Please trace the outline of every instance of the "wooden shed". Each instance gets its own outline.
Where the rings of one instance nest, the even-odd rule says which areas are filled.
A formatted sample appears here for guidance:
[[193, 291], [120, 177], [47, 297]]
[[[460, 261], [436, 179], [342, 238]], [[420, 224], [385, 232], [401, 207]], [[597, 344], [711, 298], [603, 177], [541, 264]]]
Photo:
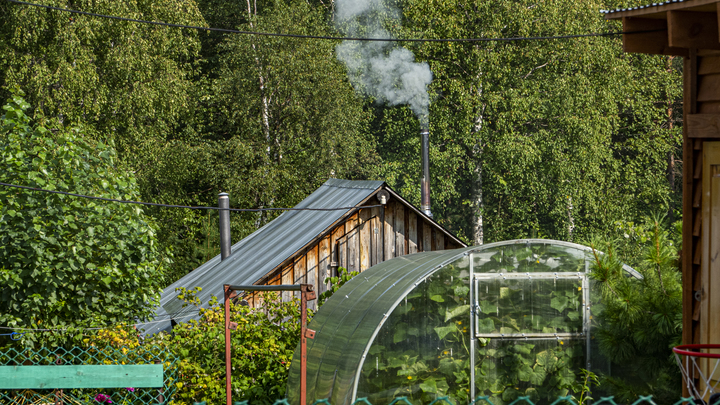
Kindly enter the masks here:
[[683, 343], [720, 343], [720, 77], [720, 35], [718, 28], [720, 0], [674, 0], [637, 7], [602, 11], [609, 20], [622, 20], [624, 32], [637, 32], [623, 35], [624, 52], [682, 56], [684, 58], [683, 137], [683, 244], [681, 260], [683, 280]]
[[[148, 325], [146, 333], [169, 329], [172, 322], [179, 322], [198, 317], [189, 307], [182, 308], [182, 302], [177, 299], [176, 287], [203, 288], [198, 297], [206, 305], [211, 296], [222, 297], [223, 284], [248, 285], [311, 283], [320, 294], [328, 289], [323, 279], [336, 275], [339, 267], [361, 272], [380, 262], [396, 257], [420, 252], [459, 248], [466, 246], [462, 241], [403, 198], [382, 181], [355, 181], [331, 179], [295, 207], [303, 210], [287, 211], [257, 231], [233, 245], [231, 253], [224, 261], [218, 256], [205, 263], [165, 289], [162, 294], [161, 305], [156, 311], [156, 319], [168, 321]], [[292, 294], [288, 292], [282, 297], [289, 300]], [[314, 307], [315, 303], [311, 302], [308, 307]]]

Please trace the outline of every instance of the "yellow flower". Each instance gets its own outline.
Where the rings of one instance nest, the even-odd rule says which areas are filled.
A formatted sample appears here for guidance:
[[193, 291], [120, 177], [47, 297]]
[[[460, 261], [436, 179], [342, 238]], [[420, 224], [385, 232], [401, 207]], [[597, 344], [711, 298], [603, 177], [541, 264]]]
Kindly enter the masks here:
[[562, 345], [565, 343], [562, 341], [560, 341], [560, 344]]
[[408, 376], [407, 379], [410, 380], [413, 378], [410, 376]]

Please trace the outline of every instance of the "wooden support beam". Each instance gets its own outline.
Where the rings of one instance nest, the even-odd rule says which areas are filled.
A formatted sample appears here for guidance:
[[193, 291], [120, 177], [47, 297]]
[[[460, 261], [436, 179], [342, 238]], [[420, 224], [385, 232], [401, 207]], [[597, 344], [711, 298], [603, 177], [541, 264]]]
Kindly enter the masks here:
[[[306, 278], [305, 282], [313, 286], [313, 290], [316, 291], [318, 290], [318, 279], [321, 279], [322, 275], [319, 274], [318, 258], [319, 256], [319, 246], [317, 245], [308, 250], [306, 257]], [[312, 309], [314, 312], [317, 308], [317, 300], [307, 301], [307, 308]]]
[[[294, 276], [294, 280], [293, 284], [298, 284], [307, 283], [307, 251], [303, 256], [299, 257], [295, 262], [293, 272]], [[291, 293], [295, 298], [300, 299], [301, 291], [291, 291]]]
[[349, 272], [361, 272], [359, 260], [359, 241], [360, 237], [358, 228], [359, 222], [359, 214], [354, 214], [345, 222], [345, 228], [347, 239], [347, 247], [346, 268]]
[[324, 281], [331, 276], [331, 252], [330, 235], [321, 240], [318, 246], [318, 295], [327, 291], [329, 284]]
[[716, 74], [720, 73], [720, 55], [713, 56], [706, 56], [699, 58], [698, 66], [698, 70], [697, 74], [699, 75]]
[[360, 222], [359, 249], [358, 253], [359, 259], [359, 271], [364, 271], [371, 267], [371, 240], [372, 230], [371, 213], [369, 207], [360, 211]]
[[394, 212], [394, 208], [396, 204], [394, 202], [386, 204], [384, 211], [384, 239], [383, 243], [384, 247], [384, 260], [389, 260], [396, 257], [395, 251], [395, 247]]
[[378, 212], [376, 225], [377, 227], [377, 237], [375, 249], [377, 253], [377, 263], [380, 263], [384, 261], [384, 242], [385, 238], [384, 234], [385, 230], [385, 207], [377, 207]]
[[406, 254], [405, 247], [405, 208], [402, 204], [398, 203], [395, 207], [395, 253], [396, 257], [401, 256]]
[[417, 229], [418, 221], [415, 212], [409, 210], [408, 218], [407, 239], [408, 245], [408, 249], [407, 253], [409, 254], [418, 253], [418, 244]]
[[329, 273], [330, 277], [334, 277], [338, 276], [337, 270], [340, 265], [340, 242], [344, 235], [344, 226], [338, 226], [331, 235], [330, 244], [331, 253], [330, 260], [330, 269]]
[[702, 114], [720, 114], [720, 101], [712, 101], [710, 102], [703, 102], [699, 103], [698, 112]]
[[673, 48], [669, 46], [668, 31], [667, 21], [663, 19], [653, 19], [633, 17], [623, 17], [623, 32], [630, 32], [647, 31], [633, 34], [623, 34], [623, 48], [625, 52], [653, 54], [688, 56], [688, 50], [681, 48]]
[[667, 16], [667, 22], [669, 42], [669, 47], [704, 49], [720, 49], [720, 41], [718, 31], [718, 24], [717, 13], [713, 12], [677, 11], [668, 11]]
[[697, 159], [695, 163], [695, 167], [693, 173], [693, 178], [697, 180], [702, 178], [703, 162], [703, 160], [699, 159]]
[[720, 101], [720, 74], [707, 74], [709, 75], [700, 76], [698, 79], [698, 85], [697, 102], [703, 102]]
[[163, 364], [146, 364], [144, 365], [63, 365], [41, 366], [0, 366], [0, 389], [69, 389], [92, 388], [157, 387], [163, 387]]
[[445, 239], [443, 233], [438, 229], [433, 229], [432, 233], [433, 235], [432, 246], [433, 244], [433, 251], [440, 250], [444, 250], [445, 248]]
[[[281, 275], [281, 280], [282, 284], [294, 284], [293, 269], [293, 265], [291, 262], [287, 267], [283, 268]], [[281, 297], [283, 302], [287, 302], [291, 301], [293, 296], [291, 291], [281, 291]], [[257, 302], [254, 303], [257, 304]]]
[[428, 222], [425, 221], [424, 220], [422, 224], [423, 228], [423, 251], [431, 251], [433, 250], [432, 237], [432, 228]]
[[[688, 344], [694, 341], [693, 328], [693, 275], [695, 247], [693, 232], [693, 225], [689, 220], [694, 217], [695, 198], [700, 205], [700, 190], [693, 188], [695, 182], [692, 178], [692, 169], [694, 165], [694, 141], [688, 137], [689, 132], [687, 125], [683, 125], [683, 227], [682, 231], [683, 251], [681, 258], [681, 269], [683, 281], [683, 326], [682, 339], [683, 343]], [[686, 121], [688, 116], [697, 113], [696, 93], [697, 87], [697, 72], [698, 68], [696, 50], [692, 49], [684, 60], [683, 95], [684, 104], [683, 117]], [[688, 396], [687, 388], [684, 388], [683, 395]]]
[[[717, 17], [716, 24], [720, 24], [720, 3], [716, 3], [716, 15]], [[720, 42], [720, 31], [717, 38]]]

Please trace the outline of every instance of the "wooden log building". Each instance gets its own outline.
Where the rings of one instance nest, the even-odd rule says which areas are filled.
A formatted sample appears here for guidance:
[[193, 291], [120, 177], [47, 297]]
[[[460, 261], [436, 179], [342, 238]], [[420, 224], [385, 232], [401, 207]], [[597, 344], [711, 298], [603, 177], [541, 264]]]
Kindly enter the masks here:
[[[231, 254], [224, 260], [217, 256], [166, 288], [162, 293], [161, 305], [156, 311], [156, 319], [160, 321], [145, 328], [147, 334], [169, 329], [175, 323], [198, 317], [189, 307], [183, 308], [175, 290], [179, 287], [188, 288], [201, 287], [202, 291], [197, 295], [205, 306], [212, 296], [222, 297], [222, 284], [245, 285], [312, 283], [319, 295], [329, 287], [323, 282], [326, 278], [337, 275], [338, 268], [361, 272], [380, 262], [396, 257], [420, 252], [459, 248], [466, 246], [462, 241], [399, 195], [383, 181], [354, 181], [331, 179], [295, 207], [309, 210], [287, 211], [260, 229], [232, 246]], [[282, 299], [290, 299], [293, 293], [285, 292]], [[253, 305], [253, 296], [248, 296], [248, 302]], [[316, 302], [310, 302], [309, 307], [314, 308]]]
[[684, 93], [683, 100], [683, 244], [681, 259], [683, 282], [683, 344], [720, 343], [720, 33], [718, 29], [720, 0], [673, 0], [639, 7], [602, 11], [608, 20], [622, 20], [624, 52], [679, 56], [683, 58]]

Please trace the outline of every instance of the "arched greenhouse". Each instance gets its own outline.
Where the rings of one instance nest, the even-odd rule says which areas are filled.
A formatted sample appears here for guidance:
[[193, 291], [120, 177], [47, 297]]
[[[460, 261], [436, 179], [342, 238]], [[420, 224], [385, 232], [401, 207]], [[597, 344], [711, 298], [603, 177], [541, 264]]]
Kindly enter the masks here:
[[[535, 402], [545, 402], [566, 394], [569, 384], [576, 381], [581, 369], [609, 372], [609, 365], [600, 355], [593, 338], [593, 309], [597, 309], [599, 295], [588, 275], [594, 257], [590, 248], [567, 242], [531, 239], [501, 242], [454, 250], [427, 252], [404, 256], [380, 263], [352, 279], [341, 288], [318, 310], [308, 327], [316, 331], [314, 339], [308, 339], [307, 358], [307, 404], [326, 398], [334, 405], [348, 405], [362, 397], [375, 405], [388, 404], [396, 397], [405, 396], [414, 403], [428, 403], [440, 396], [448, 396], [457, 404], [468, 404], [474, 396], [488, 395], [495, 405], [508, 403], [521, 395], [528, 395]], [[288, 398], [291, 405], [299, 405], [300, 364], [298, 348], [290, 370]], [[641, 278], [640, 274], [625, 265], [627, 275]]]

